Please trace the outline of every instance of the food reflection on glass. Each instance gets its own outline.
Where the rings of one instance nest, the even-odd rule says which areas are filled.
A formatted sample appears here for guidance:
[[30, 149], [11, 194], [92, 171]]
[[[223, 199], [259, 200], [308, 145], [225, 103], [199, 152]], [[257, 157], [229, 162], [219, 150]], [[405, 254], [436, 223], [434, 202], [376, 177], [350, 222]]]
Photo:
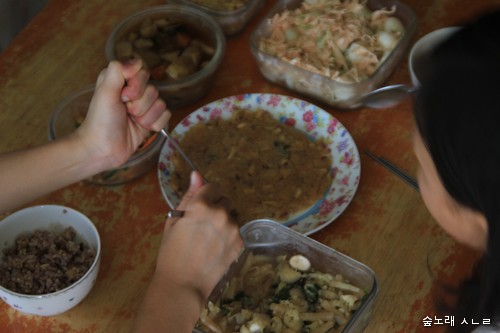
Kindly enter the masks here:
[[[304, 133], [293, 127], [279, 122], [268, 112], [263, 110], [249, 111], [242, 109], [235, 109], [230, 119], [216, 119], [193, 126], [185, 135], [180, 143], [182, 148], [206, 178], [221, 185], [223, 192], [230, 200], [233, 215], [240, 225], [257, 218], [270, 218], [277, 221], [285, 221], [293, 214], [310, 207], [323, 198], [334, 178], [330, 169], [332, 163], [331, 156], [327, 146], [321, 139], [313, 141]], [[185, 193], [189, 185], [189, 176], [191, 169], [178, 153], [174, 151], [173, 158], [172, 187], [181, 193]]]
[[343, 328], [349, 321], [353, 314], [361, 305], [367, 292], [361, 288], [351, 283], [341, 274], [333, 274], [322, 272], [311, 266], [309, 259], [300, 254], [288, 256], [284, 255], [274, 257], [267, 255], [249, 253], [240, 271], [234, 276], [230, 278], [221, 295], [215, 302], [210, 301], [207, 306], [202, 312], [198, 327], [204, 331], [214, 333], [249, 332], [341, 332]]
[[305, 0], [300, 7], [292, 10], [286, 10], [273, 16], [269, 22], [269, 36], [261, 39], [259, 45], [260, 50], [296, 66], [312, 72], [320, 74], [341, 82], [359, 82], [371, 76], [390, 54], [404, 35], [405, 28], [402, 22], [394, 15], [396, 7], [378, 9], [374, 11], [370, 10], [364, 2], [356, 0], [335, 1], [327, 0]]
[[214, 18], [224, 32], [225, 36], [233, 36], [243, 30], [246, 25], [250, 22], [253, 17], [264, 4], [266, 0], [169, 0], [170, 3], [175, 3], [188, 6], [202, 11]]
[[215, 49], [197, 28], [188, 24], [180, 19], [168, 17], [162, 17], [156, 18], [146, 17], [139, 24], [132, 28], [117, 41], [114, 47], [116, 59], [123, 61], [133, 58], [141, 58], [151, 73], [152, 80], [161, 81], [168, 81], [177, 80], [193, 74], [206, 66], [214, 55]]
[[247, 4], [248, 0], [189, 0], [193, 3], [199, 5], [204, 6], [211, 9], [222, 11], [233, 11], [241, 8]]

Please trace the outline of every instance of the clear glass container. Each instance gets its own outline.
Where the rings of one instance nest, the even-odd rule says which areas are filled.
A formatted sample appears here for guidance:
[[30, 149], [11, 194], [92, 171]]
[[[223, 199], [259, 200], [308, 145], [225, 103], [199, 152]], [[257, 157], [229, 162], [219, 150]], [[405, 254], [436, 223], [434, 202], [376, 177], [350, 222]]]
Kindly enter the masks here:
[[259, 50], [259, 41], [270, 34], [270, 28], [269, 19], [278, 13], [300, 7], [303, 0], [279, 0], [251, 34], [250, 43], [252, 53], [256, 60], [262, 75], [270, 81], [289, 89], [318, 100], [331, 106], [343, 109], [353, 109], [361, 106], [360, 97], [380, 86], [390, 75], [400, 63], [408, 48], [416, 26], [416, 16], [412, 9], [406, 5], [396, 0], [367, 0], [367, 7], [372, 11], [382, 8], [395, 8], [394, 16], [402, 22], [405, 28], [405, 34], [393, 50], [370, 77], [357, 83], [347, 83], [338, 81], [326, 76], [309, 71], [293, 65], [288, 62]]
[[199, 1], [197, 2], [189, 0], [169, 0], [169, 3], [175, 3], [188, 5], [201, 10], [213, 17], [220, 25], [227, 36], [231, 36], [236, 34], [243, 30], [243, 29], [263, 5], [266, 0], [249, 0], [241, 7], [234, 10], [219, 10], [209, 6], [200, 4]]
[[213, 85], [213, 80], [217, 70], [222, 62], [225, 51], [226, 44], [225, 35], [218, 23], [209, 15], [202, 11], [189, 6], [172, 4], [149, 8], [128, 17], [118, 24], [112, 31], [106, 43], [105, 52], [109, 61], [116, 59], [115, 50], [116, 43], [129, 33], [137, 30], [141, 23], [146, 19], [154, 19], [163, 18], [179, 20], [183, 28], [199, 37], [214, 49], [213, 55], [206, 65], [196, 72], [190, 75], [175, 80], [163, 81], [151, 79], [150, 82], [155, 85], [162, 97], [170, 108], [175, 107], [179, 107], [196, 101], [206, 94]]
[[[125, 183], [133, 180], [141, 176], [152, 169], [157, 163], [161, 149], [165, 140], [162, 134], [156, 133], [146, 142], [144, 147], [140, 148], [119, 168], [104, 171], [85, 180], [91, 183], [102, 185], [116, 185]], [[94, 85], [87, 87], [68, 96], [57, 105], [49, 120], [48, 132], [49, 140], [53, 140], [66, 135], [74, 131], [84, 119], [94, 92]]]
[[[230, 268], [228, 272], [218, 284], [210, 296], [210, 300], [214, 301], [219, 298], [230, 279], [237, 274], [242, 267], [249, 253], [266, 255], [273, 257], [284, 255], [290, 256], [297, 254], [301, 254], [310, 260], [312, 267], [321, 272], [333, 274], [340, 274], [352, 284], [366, 291], [366, 295], [363, 302], [353, 315], [341, 333], [352, 333], [363, 332], [370, 319], [374, 302], [378, 293], [378, 284], [376, 276], [372, 269], [361, 263], [309, 237], [295, 231], [279, 223], [269, 220], [255, 220], [244, 225], [241, 229], [241, 234], [245, 244], [245, 248], [240, 257]], [[194, 333], [206, 333], [199, 329], [194, 329]]]

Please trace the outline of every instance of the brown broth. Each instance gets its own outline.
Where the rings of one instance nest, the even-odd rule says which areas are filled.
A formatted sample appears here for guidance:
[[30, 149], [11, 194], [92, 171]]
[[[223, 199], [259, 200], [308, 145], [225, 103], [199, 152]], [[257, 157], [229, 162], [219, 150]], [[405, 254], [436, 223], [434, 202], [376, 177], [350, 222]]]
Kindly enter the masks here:
[[[237, 109], [230, 120], [219, 119], [195, 125], [185, 135], [180, 144], [185, 151], [208, 181], [219, 183], [226, 197], [230, 198], [232, 212], [240, 225], [255, 219], [270, 218], [279, 221], [286, 221], [291, 215], [309, 207], [322, 198], [332, 181], [332, 176], [329, 170], [332, 161], [330, 154], [324, 142], [320, 140], [312, 143], [306, 134], [293, 127], [281, 123], [272, 117], [268, 112], [260, 110], [252, 112]], [[188, 189], [190, 169], [180, 155], [175, 151], [173, 156], [174, 170], [172, 177], [172, 187], [183, 194]]]

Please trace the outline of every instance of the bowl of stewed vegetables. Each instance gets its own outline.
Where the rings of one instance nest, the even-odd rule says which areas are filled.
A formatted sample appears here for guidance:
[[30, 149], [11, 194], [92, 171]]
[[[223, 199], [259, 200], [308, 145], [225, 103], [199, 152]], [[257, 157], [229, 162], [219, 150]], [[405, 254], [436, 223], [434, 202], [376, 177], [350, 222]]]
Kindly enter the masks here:
[[149, 8], [129, 16], [116, 25], [108, 38], [105, 49], [108, 60], [126, 61], [135, 58], [140, 58], [150, 73], [150, 81], [158, 90], [161, 96], [170, 108], [179, 107], [196, 101], [206, 94], [213, 85], [213, 81], [224, 55], [226, 42], [224, 33], [220, 26], [211, 16], [200, 10], [186, 5], [169, 4]]

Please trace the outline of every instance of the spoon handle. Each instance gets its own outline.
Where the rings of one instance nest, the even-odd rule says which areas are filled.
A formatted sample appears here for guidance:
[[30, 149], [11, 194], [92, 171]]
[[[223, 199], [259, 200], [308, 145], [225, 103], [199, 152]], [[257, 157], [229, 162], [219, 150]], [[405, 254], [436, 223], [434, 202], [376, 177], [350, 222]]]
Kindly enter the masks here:
[[384, 109], [396, 106], [402, 102], [416, 91], [417, 87], [410, 86], [403, 84], [396, 84], [379, 88], [368, 93], [362, 96], [361, 101], [363, 105], [369, 108], [376, 109]]
[[197, 168], [193, 162], [188, 157], [176, 141], [168, 134], [167, 130], [163, 128], [160, 131], [172, 145], [182, 157], [191, 168], [194, 171], [196, 171], [200, 173], [206, 184], [208, 181], [201, 173]]

